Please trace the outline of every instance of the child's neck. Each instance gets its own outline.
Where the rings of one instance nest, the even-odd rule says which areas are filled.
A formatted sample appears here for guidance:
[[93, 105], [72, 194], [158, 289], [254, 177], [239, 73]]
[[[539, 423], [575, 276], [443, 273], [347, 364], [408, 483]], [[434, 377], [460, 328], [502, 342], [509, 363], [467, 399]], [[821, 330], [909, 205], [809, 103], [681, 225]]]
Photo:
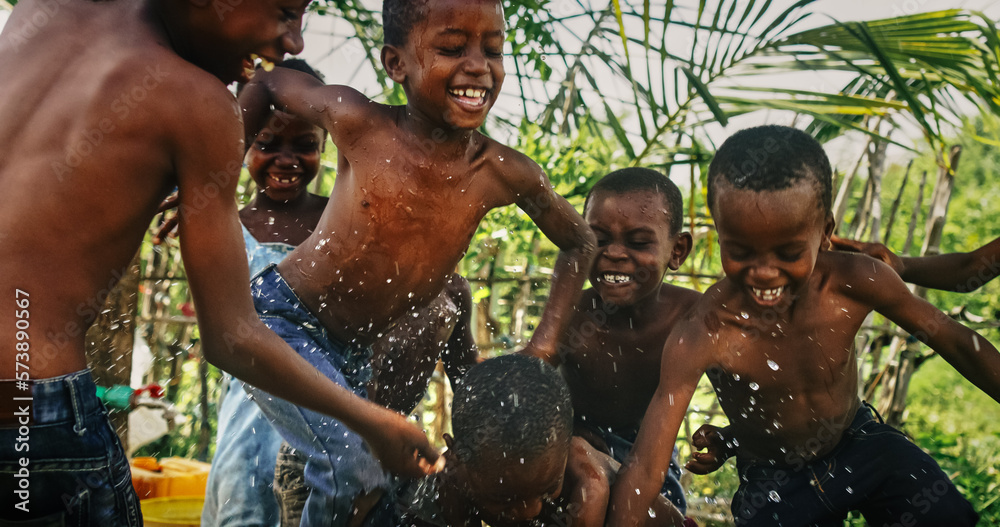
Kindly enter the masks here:
[[660, 286], [654, 291], [632, 304], [626, 305], [617, 305], [606, 303], [599, 297], [598, 309], [604, 309], [609, 312], [609, 322], [616, 323], [627, 323], [631, 326], [637, 327], [645, 324], [648, 319], [657, 317], [659, 312], [658, 308], [662, 286]]
[[442, 123], [440, 119], [433, 119], [424, 112], [408, 104], [404, 108], [404, 116], [402, 128], [414, 136], [425, 140], [429, 138], [435, 147], [444, 148], [444, 151], [435, 151], [434, 155], [436, 158], [449, 157], [449, 148], [453, 156], [464, 155], [468, 146], [474, 139], [476, 135], [476, 130], [455, 128]]

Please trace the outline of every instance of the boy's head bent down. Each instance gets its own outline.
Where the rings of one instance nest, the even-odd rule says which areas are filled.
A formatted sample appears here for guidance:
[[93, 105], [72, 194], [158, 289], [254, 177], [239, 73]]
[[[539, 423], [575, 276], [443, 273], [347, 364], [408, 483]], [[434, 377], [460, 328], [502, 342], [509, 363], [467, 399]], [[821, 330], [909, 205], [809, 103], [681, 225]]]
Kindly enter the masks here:
[[727, 276], [744, 289], [753, 305], [764, 307], [789, 306], [811, 275], [820, 251], [827, 248], [834, 225], [831, 211], [832, 173], [829, 162], [820, 144], [804, 132], [784, 126], [763, 126], [739, 131], [723, 144], [710, 165], [708, 181], [708, 200], [718, 229], [722, 264]]
[[412, 2], [401, 0], [384, 2], [385, 45], [382, 51], [382, 62], [389, 76], [403, 87], [408, 99], [407, 108], [414, 114], [446, 132], [452, 130], [473, 130], [482, 124], [497, 98], [504, 80], [503, 49], [505, 38], [505, 20], [499, 0], [420, 0]]
[[572, 431], [572, 407], [568, 387], [557, 371], [537, 358], [514, 354], [488, 360], [470, 369], [455, 394], [452, 413], [455, 438], [449, 448], [454, 456], [446, 471], [453, 470], [459, 487], [464, 489], [467, 498], [490, 525], [528, 520], [538, 515], [545, 500], [557, 497], [561, 491]]
[[667, 177], [655, 170], [634, 167], [614, 171], [597, 182], [588, 194], [584, 209], [584, 217], [597, 238], [598, 252], [589, 276], [592, 285], [604, 301], [621, 306], [631, 305], [657, 291], [668, 269], [677, 270], [690, 252], [692, 241], [689, 233], [681, 233], [683, 204], [680, 191]]

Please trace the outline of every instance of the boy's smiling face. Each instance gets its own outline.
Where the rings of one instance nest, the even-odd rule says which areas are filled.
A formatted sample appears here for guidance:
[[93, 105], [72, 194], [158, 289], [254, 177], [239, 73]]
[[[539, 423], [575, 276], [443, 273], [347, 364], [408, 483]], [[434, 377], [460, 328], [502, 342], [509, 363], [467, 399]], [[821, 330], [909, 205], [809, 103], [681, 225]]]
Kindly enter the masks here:
[[246, 157], [249, 173], [259, 189], [274, 201], [291, 201], [305, 192], [308, 184], [318, 174], [321, 152], [325, 137], [322, 129], [284, 112], [275, 111], [267, 125], [257, 136]]
[[598, 250], [588, 278], [604, 302], [622, 306], [630, 306], [658, 291], [667, 269], [677, 270], [686, 258], [691, 248], [691, 239], [687, 233], [671, 234], [669, 213], [664, 197], [659, 193], [647, 191], [633, 191], [620, 194], [611, 191], [599, 190], [592, 195], [584, 216], [597, 238]]
[[202, 21], [200, 30], [191, 44], [197, 56], [190, 59], [226, 83], [239, 80], [245, 82], [252, 76], [255, 56], [271, 62], [280, 62], [286, 54], [299, 54], [303, 48], [301, 33], [302, 16], [311, 0], [234, 0], [226, 2], [213, 1], [199, 7], [199, 16]]
[[775, 191], [761, 191], [739, 190], [720, 182], [715, 200], [714, 214], [719, 236], [722, 264], [727, 277], [743, 288], [750, 305], [766, 308], [789, 307], [803, 289], [813, 271], [820, 251], [828, 246], [834, 224], [833, 219], [820, 207], [817, 189], [806, 180], [801, 180], [788, 188]]
[[405, 45], [400, 48], [387, 45], [383, 52], [383, 62], [393, 80], [403, 85], [408, 97], [408, 106], [430, 121], [440, 123], [455, 129], [475, 129], [481, 125], [496, 100], [505, 76], [503, 65], [504, 18], [501, 6], [496, 0], [428, 0], [425, 18], [412, 28], [407, 37]]

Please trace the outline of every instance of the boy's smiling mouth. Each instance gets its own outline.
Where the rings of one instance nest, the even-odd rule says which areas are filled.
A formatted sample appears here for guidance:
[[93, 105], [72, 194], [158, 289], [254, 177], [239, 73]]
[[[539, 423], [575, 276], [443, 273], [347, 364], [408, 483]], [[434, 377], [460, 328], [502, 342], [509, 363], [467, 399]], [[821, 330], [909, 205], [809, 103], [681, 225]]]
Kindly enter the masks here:
[[786, 289], [786, 286], [782, 286], [774, 288], [764, 289], [752, 287], [750, 288], [756, 300], [760, 303], [766, 305], [771, 305], [775, 303], [779, 300]]
[[449, 95], [456, 99], [461, 105], [469, 107], [473, 109], [479, 109], [485, 105], [487, 96], [491, 91], [485, 88], [467, 87], [461, 87], [459, 88], [452, 88], [448, 90]]
[[633, 276], [620, 273], [606, 272], [600, 275], [600, 281], [605, 283], [614, 285], [619, 284], [629, 283], [633, 281]]

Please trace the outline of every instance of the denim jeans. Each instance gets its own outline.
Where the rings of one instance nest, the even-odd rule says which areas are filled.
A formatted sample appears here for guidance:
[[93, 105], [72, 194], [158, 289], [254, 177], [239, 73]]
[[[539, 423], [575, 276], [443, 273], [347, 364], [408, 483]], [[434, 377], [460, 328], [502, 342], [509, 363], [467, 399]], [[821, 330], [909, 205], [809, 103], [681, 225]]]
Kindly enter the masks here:
[[[0, 525], [12, 521], [23, 521], [18, 526], [88, 526], [101, 527], [142, 526], [137, 497], [132, 486], [130, 468], [118, 438], [110, 426], [104, 406], [96, 397], [96, 388], [89, 370], [34, 381], [30, 394], [32, 401], [13, 401], [17, 410], [30, 404], [31, 424], [25, 428], [10, 425], [0, 428]], [[0, 401], [6, 407], [11, 401]]]
[[226, 527], [247, 526], [262, 527], [279, 525], [279, 512], [272, 486], [274, 475], [275, 460], [282, 440], [258, 407], [250, 398], [239, 381], [230, 378], [220, 405], [216, 449], [206, 488], [205, 504], [202, 511], [201, 522], [202, 527]]
[[899, 431], [877, 419], [868, 407], [862, 406], [834, 450], [821, 458], [797, 466], [781, 467], [758, 461], [736, 460], [742, 483], [732, 501], [732, 510], [737, 526], [841, 526], [849, 511], [860, 511], [869, 525], [884, 527], [946, 526], [955, 527], [975, 526], [978, 516], [934, 460]]
[[[360, 436], [333, 418], [295, 405], [244, 383], [247, 390], [275, 428], [291, 446], [306, 456], [305, 481], [310, 490], [302, 516], [302, 527], [345, 525], [349, 519], [354, 501], [360, 494], [390, 487], [390, 478], [372, 454]], [[332, 339], [316, 318], [295, 294], [272, 265], [251, 280], [251, 290], [257, 312], [263, 322], [322, 374], [337, 383], [351, 390], [360, 397], [365, 397], [365, 386], [371, 375], [371, 349], [344, 344]]]

